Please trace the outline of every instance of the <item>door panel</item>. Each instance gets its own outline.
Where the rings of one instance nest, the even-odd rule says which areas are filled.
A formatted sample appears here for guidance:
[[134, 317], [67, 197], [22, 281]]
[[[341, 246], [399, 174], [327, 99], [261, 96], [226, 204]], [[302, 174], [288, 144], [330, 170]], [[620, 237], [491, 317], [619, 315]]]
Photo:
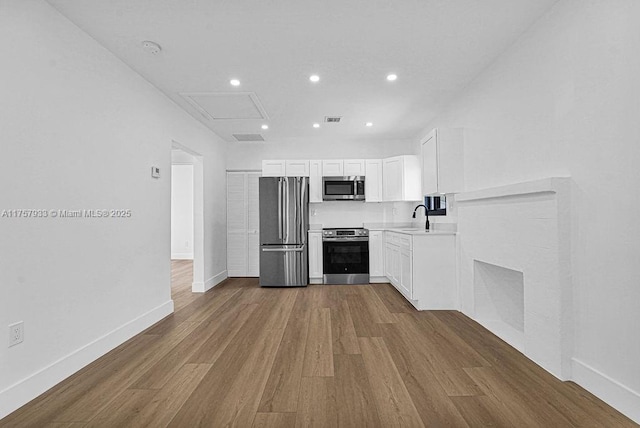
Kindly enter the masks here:
[[262, 246], [260, 250], [260, 286], [306, 286], [308, 282], [307, 249], [305, 245], [282, 245], [278, 246]]
[[283, 221], [282, 202], [284, 198], [283, 191], [284, 191], [283, 178], [279, 177], [261, 177], [259, 180], [259, 207], [260, 241], [263, 244], [281, 244], [283, 241]]

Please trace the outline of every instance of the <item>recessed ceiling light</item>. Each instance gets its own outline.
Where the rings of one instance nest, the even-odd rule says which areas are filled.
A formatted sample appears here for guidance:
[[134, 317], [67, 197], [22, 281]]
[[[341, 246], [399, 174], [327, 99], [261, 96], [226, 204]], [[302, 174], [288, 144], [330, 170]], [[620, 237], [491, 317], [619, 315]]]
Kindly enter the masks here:
[[237, 79], [231, 79], [230, 82], [231, 85], [234, 86], [238, 86], [240, 85], [240, 81]]
[[314, 82], [318, 82], [320, 79], [318, 75], [311, 75], [309, 78], [310, 81], [316, 83]]
[[264, 124], [260, 127], [264, 130], [266, 130], [270, 127], [266, 124]]
[[315, 128], [319, 128], [320, 126], [320, 124], [318, 123], [314, 123], [313, 126]]
[[370, 127], [374, 126], [373, 125], [373, 123], [371, 122], [367, 122], [365, 125], [365, 126]]
[[397, 75], [395, 74], [391, 74], [387, 75], [386, 79], [389, 81], [395, 81], [397, 79]]

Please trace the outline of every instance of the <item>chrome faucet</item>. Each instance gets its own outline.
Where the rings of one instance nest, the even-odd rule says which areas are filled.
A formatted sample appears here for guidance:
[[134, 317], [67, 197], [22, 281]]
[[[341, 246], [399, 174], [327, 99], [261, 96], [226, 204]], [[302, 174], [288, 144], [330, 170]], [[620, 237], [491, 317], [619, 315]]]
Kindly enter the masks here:
[[426, 217], [425, 230], [429, 231], [428, 230], [430, 229], [429, 216], [429, 210], [426, 205], [422, 204], [421, 204], [417, 206], [416, 206], [413, 213], [412, 218], [416, 218], [416, 212], [418, 208], [423, 207], [425, 208], [425, 215]]

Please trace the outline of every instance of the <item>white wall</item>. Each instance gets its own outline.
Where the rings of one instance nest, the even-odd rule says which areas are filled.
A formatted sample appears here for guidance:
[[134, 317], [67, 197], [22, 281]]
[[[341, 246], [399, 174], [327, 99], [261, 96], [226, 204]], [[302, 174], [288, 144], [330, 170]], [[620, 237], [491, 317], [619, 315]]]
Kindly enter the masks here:
[[640, 252], [640, 223], [637, 216], [640, 211], [640, 119], [640, 2], [633, 0], [561, 0], [518, 41], [483, 73], [428, 127], [463, 127], [469, 130], [465, 144], [465, 180], [469, 190], [478, 189], [552, 176], [570, 175], [574, 182], [572, 208], [572, 260], [575, 314], [575, 342], [573, 376], [578, 382], [640, 422], [640, 344], [637, 327], [640, 323], [640, 270], [638, 263]]
[[[226, 256], [224, 168], [226, 145], [149, 84], [43, 1], [2, 0], [0, 18], [0, 92], [2, 96], [0, 103], [0, 209], [131, 209], [131, 218], [34, 218], [0, 218], [0, 326], [6, 334], [8, 324], [24, 320], [25, 342], [11, 348], [0, 346], [0, 418], [94, 359], [172, 311], [170, 291], [170, 154], [173, 139], [203, 156], [205, 191], [205, 279], [225, 274]], [[152, 164], [161, 167], [162, 177], [154, 180], [149, 174]]]
[[171, 259], [193, 259], [194, 217], [194, 201], [193, 197], [194, 181], [194, 169], [193, 165], [177, 165], [171, 165]]

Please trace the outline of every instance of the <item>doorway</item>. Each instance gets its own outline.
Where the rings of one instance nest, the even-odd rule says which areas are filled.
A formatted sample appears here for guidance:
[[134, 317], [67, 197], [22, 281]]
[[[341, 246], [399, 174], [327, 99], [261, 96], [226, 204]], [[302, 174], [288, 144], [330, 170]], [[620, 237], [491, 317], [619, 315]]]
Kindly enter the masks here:
[[191, 292], [204, 292], [204, 214], [203, 193], [204, 193], [202, 156], [196, 152], [181, 144], [174, 141], [172, 144], [171, 157], [171, 244], [172, 294], [184, 289], [190, 283]]

